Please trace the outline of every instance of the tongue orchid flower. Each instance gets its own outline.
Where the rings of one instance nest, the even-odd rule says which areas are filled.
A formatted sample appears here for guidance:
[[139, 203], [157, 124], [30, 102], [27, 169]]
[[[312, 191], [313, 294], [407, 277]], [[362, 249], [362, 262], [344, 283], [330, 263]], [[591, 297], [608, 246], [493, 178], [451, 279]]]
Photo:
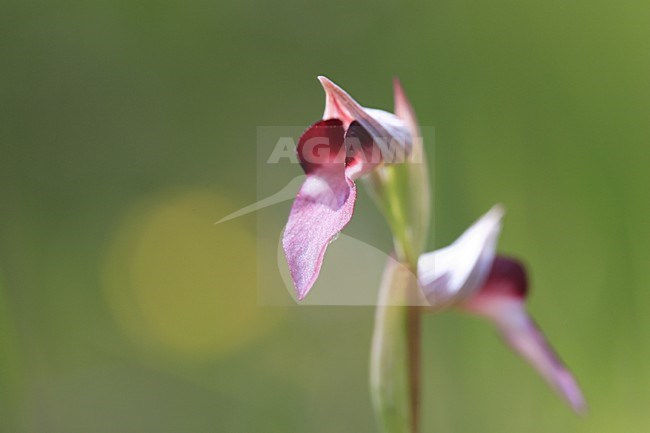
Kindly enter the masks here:
[[530, 363], [538, 372], [568, 403], [577, 412], [584, 412], [586, 405], [578, 385], [572, 375], [555, 353], [534, 321], [526, 311], [525, 302], [528, 292], [528, 279], [524, 266], [517, 259], [496, 255], [496, 246], [504, 210], [499, 206], [495, 206], [457, 239], [452, 245], [433, 252], [421, 255], [418, 262], [418, 276], [423, 292], [434, 310], [454, 307], [486, 318], [494, 324], [508, 345]]
[[[413, 142], [409, 126], [413, 121], [406, 110], [396, 110], [405, 113], [402, 118], [385, 111], [363, 107], [338, 86], [325, 77], [318, 77], [327, 95], [323, 119], [310, 126], [299, 139], [297, 146], [298, 159], [307, 176], [293, 204], [283, 236], [283, 247], [298, 299], [302, 300], [308, 293], [318, 276], [327, 246], [348, 223], [352, 216], [356, 198], [355, 180], [382, 164], [401, 162], [410, 155]], [[401, 89], [396, 83], [395, 90], [396, 107], [406, 102]]]

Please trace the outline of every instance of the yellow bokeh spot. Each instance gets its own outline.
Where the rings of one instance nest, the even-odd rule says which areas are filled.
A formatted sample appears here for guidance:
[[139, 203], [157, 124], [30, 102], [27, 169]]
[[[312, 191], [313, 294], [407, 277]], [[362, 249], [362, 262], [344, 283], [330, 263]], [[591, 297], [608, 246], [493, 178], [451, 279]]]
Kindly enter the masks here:
[[196, 358], [213, 358], [232, 351], [267, 332], [276, 321], [277, 311], [257, 306], [255, 239], [250, 230], [237, 220], [215, 225], [215, 221], [233, 209], [219, 195], [203, 191], [172, 191], [146, 203], [137, 205], [127, 213], [119, 225], [108, 251], [104, 275], [107, 298], [118, 321], [129, 335], [146, 350], [164, 350], [173, 355]]

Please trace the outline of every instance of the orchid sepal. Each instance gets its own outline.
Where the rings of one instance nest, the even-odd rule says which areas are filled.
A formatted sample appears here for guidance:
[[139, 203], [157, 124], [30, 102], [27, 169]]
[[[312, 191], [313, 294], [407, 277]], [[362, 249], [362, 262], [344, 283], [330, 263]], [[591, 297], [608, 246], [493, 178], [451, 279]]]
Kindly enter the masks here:
[[[413, 140], [405, 123], [395, 114], [382, 110], [363, 107], [343, 89], [324, 76], [318, 76], [326, 95], [326, 105], [322, 119], [340, 119], [346, 128], [354, 121], [358, 122], [371, 136], [380, 149], [385, 162], [400, 162], [411, 154]], [[395, 161], [395, 157], [403, 159]]]
[[403, 261], [409, 263], [415, 271], [417, 264], [417, 257], [425, 250], [430, 224], [430, 195], [429, 178], [426, 157], [422, 135], [414, 110], [397, 78], [393, 80], [394, 92], [394, 114], [404, 122], [412, 138], [411, 153], [404, 163], [398, 164], [383, 165], [363, 179], [365, 186], [385, 217], [393, 233], [397, 256]]

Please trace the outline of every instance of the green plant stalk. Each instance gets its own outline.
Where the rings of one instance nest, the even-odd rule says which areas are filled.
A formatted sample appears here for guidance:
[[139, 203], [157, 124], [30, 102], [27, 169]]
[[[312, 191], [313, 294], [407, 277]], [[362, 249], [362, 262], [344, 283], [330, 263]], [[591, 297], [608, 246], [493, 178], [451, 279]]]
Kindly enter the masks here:
[[410, 370], [408, 356], [408, 345], [406, 337], [408, 330], [406, 300], [409, 272], [408, 268], [402, 268], [395, 262], [389, 260], [382, 279], [376, 313], [370, 361], [370, 387], [373, 406], [383, 431], [387, 433], [412, 433], [414, 426], [412, 412], [412, 400], [409, 376]]
[[408, 163], [384, 167], [370, 176], [367, 182], [368, 189], [386, 218], [393, 235], [397, 263], [393, 260], [389, 260], [382, 279], [375, 320], [370, 363], [370, 384], [371, 396], [376, 415], [385, 433], [415, 433], [419, 432], [421, 335], [420, 327], [421, 311], [418, 301], [421, 297], [417, 280], [417, 259], [425, 248], [429, 222], [429, 190], [426, 166], [421, 158], [418, 164]]
[[390, 259], [383, 276], [376, 313], [370, 361], [370, 384], [373, 406], [384, 432], [389, 433], [413, 433], [418, 431], [419, 423], [420, 365], [420, 306], [410, 305], [416, 299], [418, 287], [413, 273], [410, 268]]

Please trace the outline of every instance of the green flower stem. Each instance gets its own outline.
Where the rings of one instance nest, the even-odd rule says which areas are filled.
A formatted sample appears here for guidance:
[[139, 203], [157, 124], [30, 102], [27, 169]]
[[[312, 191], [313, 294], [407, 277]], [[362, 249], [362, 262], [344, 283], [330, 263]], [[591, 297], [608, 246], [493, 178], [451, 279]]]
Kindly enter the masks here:
[[389, 260], [383, 276], [376, 313], [370, 364], [370, 381], [371, 395], [375, 412], [385, 433], [415, 433], [419, 431], [421, 340], [421, 296], [417, 279], [417, 261], [425, 246], [429, 222], [429, 193], [426, 165], [405, 163], [386, 167], [371, 174], [367, 182], [368, 189], [384, 215], [392, 231], [397, 261]]
[[370, 361], [370, 382], [372, 401], [384, 433], [412, 433], [417, 431], [417, 406], [415, 405], [413, 391], [419, 388], [413, 388], [413, 373], [409, 337], [409, 310], [414, 307], [407, 306], [409, 299], [409, 289], [413, 287], [411, 270], [390, 259], [385, 270], [381, 286], [376, 314]]
[[[420, 420], [421, 382], [421, 307], [417, 306], [406, 306], [407, 314], [407, 349], [409, 364], [410, 409], [411, 423], [411, 429], [413, 433], [419, 432]], [[419, 290], [417, 284], [413, 289]]]
[[414, 274], [410, 268], [393, 260], [389, 260], [383, 276], [376, 313], [370, 364], [370, 382], [373, 405], [385, 433], [414, 433], [419, 432], [421, 335], [420, 331], [421, 307], [417, 305], [419, 301], [419, 288]]

